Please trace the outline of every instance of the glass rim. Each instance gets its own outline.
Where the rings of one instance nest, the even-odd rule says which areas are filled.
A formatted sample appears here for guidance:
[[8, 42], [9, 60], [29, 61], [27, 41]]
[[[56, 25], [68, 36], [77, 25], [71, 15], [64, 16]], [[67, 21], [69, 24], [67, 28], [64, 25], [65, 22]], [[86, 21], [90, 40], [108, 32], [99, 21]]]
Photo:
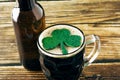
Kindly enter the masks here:
[[[78, 28], [75, 26], [68, 24], [55, 24], [50, 26], [49, 26], [41, 32], [41, 33], [38, 38], [37, 46], [40, 53], [40, 54], [44, 54], [44, 55], [55, 58], [67, 58], [75, 55], [81, 51], [82, 51], [85, 46], [86, 40], [85, 41], [85, 36], [82, 30]], [[66, 55], [58, 54], [54, 54], [52, 53], [47, 51], [40, 46], [40, 44], [39, 39], [41, 34], [47, 29], [54, 26], [59, 26], [60, 25], [64, 25], [75, 28], [80, 31], [83, 36], [83, 41], [80, 47], [74, 51], [73, 51], [70, 53]]]

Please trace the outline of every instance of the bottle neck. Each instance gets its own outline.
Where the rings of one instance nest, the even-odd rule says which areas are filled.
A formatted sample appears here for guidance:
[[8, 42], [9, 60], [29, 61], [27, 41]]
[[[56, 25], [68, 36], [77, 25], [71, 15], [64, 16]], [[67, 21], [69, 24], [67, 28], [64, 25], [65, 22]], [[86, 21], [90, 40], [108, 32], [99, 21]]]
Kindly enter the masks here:
[[18, 0], [18, 4], [20, 9], [20, 11], [27, 11], [32, 10], [35, 6], [36, 0]]

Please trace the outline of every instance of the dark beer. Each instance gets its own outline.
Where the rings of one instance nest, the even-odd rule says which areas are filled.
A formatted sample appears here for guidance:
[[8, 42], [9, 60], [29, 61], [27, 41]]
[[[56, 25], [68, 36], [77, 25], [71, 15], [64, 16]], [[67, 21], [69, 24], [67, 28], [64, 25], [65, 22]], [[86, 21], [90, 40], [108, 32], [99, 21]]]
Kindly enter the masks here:
[[[78, 80], [79, 77], [83, 69], [84, 63], [84, 58], [83, 60], [85, 49], [85, 38], [83, 32], [77, 28], [70, 25], [54, 25], [50, 27], [49, 27], [42, 32], [39, 37], [38, 41], [38, 45], [40, 56], [40, 61], [42, 69], [45, 74], [47, 79], [50, 80]], [[42, 39], [45, 37], [49, 37], [52, 31], [56, 29], [60, 29], [62, 28], [70, 30], [71, 34], [74, 35], [78, 35], [82, 37], [80, 38], [82, 38], [80, 42], [81, 42], [81, 45], [77, 47], [73, 48], [75, 47], [68, 47], [68, 46], [66, 47], [68, 51], [68, 54], [64, 55], [62, 53], [60, 47], [56, 47], [55, 49], [51, 50], [45, 50], [43, 46]]]
[[41, 70], [40, 64], [39, 61], [39, 56], [38, 49], [36, 45], [38, 39], [38, 35], [44, 30], [45, 26], [45, 16], [44, 11], [41, 5], [40, 5], [35, 1], [37, 0], [18, 0], [18, 3], [19, 5], [13, 9], [12, 16], [13, 23], [14, 25], [15, 33], [17, 41], [19, 51], [20, 59], [21, 62], [26, 69], [35, 71], [37, 70]]
[[43, 69], [44, 72], [45, 70], [45, 74], [48, 80], [78, 80], [79, 77], [83, 69], [84, 61], [83, 59], [84, 49], [76, 55], [69, 58], [64, 58], [62, 59], [49, 57], [44, 55], [41, 55], [42, 57], [40, 58], [42, 59], [42, 58], [43, 56], [43, 60], [43, 63], [42, 60], [39, 60], [44, 64], [41, 65]]

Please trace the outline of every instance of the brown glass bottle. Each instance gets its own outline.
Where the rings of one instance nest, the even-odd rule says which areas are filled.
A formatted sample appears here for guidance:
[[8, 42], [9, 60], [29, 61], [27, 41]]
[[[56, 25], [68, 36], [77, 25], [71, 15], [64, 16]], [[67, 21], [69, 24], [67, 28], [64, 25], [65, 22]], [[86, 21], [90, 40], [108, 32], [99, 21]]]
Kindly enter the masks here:
[[14, 26], [16, 37], [18, 47], [20, 58], [20, 60], [24, 67], [29, 70], [33, 71], [37, 71], [41, 70], [39, 59], [39, 55], [36, 43], [37, 43], [38, 37], [38, 36], [41, 32], [42, 31], [44, 30], [45, 26], [45, 14], [43, 9], [41, 5], [36, 2], [36, 0], [18, 0], [18, 7], [15, 7], [12, 12], [12, 18]]

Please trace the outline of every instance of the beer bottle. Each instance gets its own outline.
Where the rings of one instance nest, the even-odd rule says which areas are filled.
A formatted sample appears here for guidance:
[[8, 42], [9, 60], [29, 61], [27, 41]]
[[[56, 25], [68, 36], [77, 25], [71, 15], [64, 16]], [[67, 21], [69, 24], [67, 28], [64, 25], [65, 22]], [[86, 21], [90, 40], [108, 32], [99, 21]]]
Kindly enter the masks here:
[[28, 70], [34, 71], [38, 71], [41, 70], [39, 59], [39, 55], [36, 43], [37, 43], [38, 37], [38, 36], [41, 32], [42, 31], [44, 30], [45, 26], [45, 14], [43, 9], [41, 5], [36, 2], [38, 1], [34, 0], [17, 0], [16, 3], [18, 3], [18, 6], [15, 7], [12, 12], [12, 19], [14, 26], [14, 27], [16, 38], [17, 43], [20, 57], [20, 60], [23, 66]]

